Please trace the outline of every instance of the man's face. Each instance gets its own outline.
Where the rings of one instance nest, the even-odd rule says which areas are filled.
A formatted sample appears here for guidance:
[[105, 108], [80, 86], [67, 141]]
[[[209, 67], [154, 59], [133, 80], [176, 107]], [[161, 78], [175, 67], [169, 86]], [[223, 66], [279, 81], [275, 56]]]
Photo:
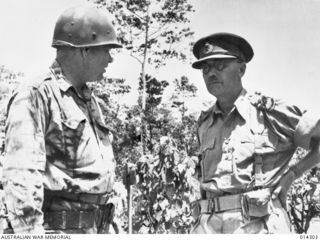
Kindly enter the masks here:
[[99, 46], [95, 47], [87, 48], [86, 52], [87, 50], [85, 61], [85, 66], [86, 70], [85, 71], [88, 76], [87, 75], [87, 80], [90, 81], [100, 81], [103, 77], [103, 75], [108, 64], [112, 62], [113, 60], [110, 54], [110, 48], [106, 46]]
[[217, 98], [223, 98], [229, 95], [233, 96], [239, 93], [239, 90], [242, 89], [241, 77], [242, 77], [245, 71], [245, 64], [240, 62], [236, 59], [209, 59], [203, 64], [202, 69], [203, 76], [208, 92], [213, 95]]

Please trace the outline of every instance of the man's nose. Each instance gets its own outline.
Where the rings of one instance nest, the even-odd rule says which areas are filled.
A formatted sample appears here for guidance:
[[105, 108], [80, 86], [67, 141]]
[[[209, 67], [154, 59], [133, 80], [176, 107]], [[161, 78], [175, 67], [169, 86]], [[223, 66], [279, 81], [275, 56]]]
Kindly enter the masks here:
[[216, 77], [218, 72], [220, 72], [213, 66], [211, 66], [207, 75], [210, 77], [212, 76]]
[[114, 59], [113, 58], [110, 52], [110, 50], [108, 50], [107, 53], [107, 62], [108, 64], [113, 62]]

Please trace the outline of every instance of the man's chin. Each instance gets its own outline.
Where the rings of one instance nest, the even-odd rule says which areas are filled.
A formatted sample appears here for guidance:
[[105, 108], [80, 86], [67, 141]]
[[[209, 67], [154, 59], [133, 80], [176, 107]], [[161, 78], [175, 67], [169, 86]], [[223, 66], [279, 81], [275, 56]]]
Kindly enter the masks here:
[[211, 89], [208, 89], [208, 92], [212, 95], [216, 97], [219, 92], [219, 90], [218, 92], [215, 88], [215, 90]]
[[100, 82], [104, 79], [107, 78], [102, 75], [98, 77], [90, 80], [89, 82]]

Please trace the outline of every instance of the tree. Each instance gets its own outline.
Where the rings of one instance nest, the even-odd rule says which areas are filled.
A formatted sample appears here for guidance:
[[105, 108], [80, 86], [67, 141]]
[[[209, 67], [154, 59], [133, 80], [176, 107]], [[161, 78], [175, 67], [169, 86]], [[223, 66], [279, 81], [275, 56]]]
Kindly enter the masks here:
[[[136, 164], [137, 168], [138, 180], [133, 197], [134, 203], [134, 232], [139, 233], [189, 233], [193, 219], [191, 215], [191, 202], [199, 198], [199, 188], [198, 183], [195, 177], [195, 169], [197, 162], [196, 153], [189, 148], [190, 139], [195, 139], [195, 133], [194, 129], [196, 122], [196, 116], [187, 113], [187, 108], [182, 105], [173, 106], [173, 102], [177, 99], [172, 97], [168, 103], [163, 103], [163, 94], [168, 85], [168, 81], [160, 81], [153, 77], [147, 75], [147, 86], [146, 110], [145, 121], [148, 131], [145, 138], [148, 145], [148, 154], [142, 156]], [[186, 99], [196, 95], [197, 88], [190, 83], [186, 77], [181, 77], [181, 81], [175, 80], [175, 94]], [[174, 115], [183, 117], [177, 119]], [[140, 81], [140, 88], [142, 88], [142, 81]], [[187, 148], [191, 153], [187, 153]], [[185, 134], [182, 139], [183, 132]]]
[[[141, 105], [142, 109], [141, 114], [141, 132], [147, 131], [144, 125], [144, 116], [146, 108], [146, 88], [147, 83], [146, 74], [146, 65], [150, 64], [157, 68], [165, 64], [164, 60], [172, 58], [183, 60], [187, 59], [186, 53], [190, 53], [190, 47], [186, 39], [194, 35], [187, 25], [189, 23], [188, 14], [194, 11], [192, 5], [186, 0], [96, 0], [92, 0], [98, 7], [106, 9], [115, 16], [115, 25], [120, 41], [129, 52], [131, 56], [137, 60], [141, 66], [142, 90], [141, 89], [142, 100]], [[142, 147], [144, 153], [145, 145], [143, 138], [144, 134], [142, 132]]]
[[191, 156], [195, 155], [196, 149], [196, 126], [197, 114], [186, 114], [188, 110], [186, 106], [186, 101], [191, 98], [196, 97], [197, 92], [197, 88], [194, 84], [190, 83], [188, 78], [185, 76], [183, 76], [179, 79], [175, 79], [174, 84], [174, 92], [170, 98], [171, 102], [171, 107], [177, 109], [181, 115], [181, 121], [178, 122], [174, 129], [172, 133], [176, 140], [178, 140], [177, 144], [179, 148], [184, 150]]
[[127, 85], [124, 79], [104, 79], [103, 81], [92, 83], [90, 85], [95, 94], [98, 98], [98, 101], [104, 115], [106, 124], [112, 133], [113, 135], [113, 140], [112, 144], [116, 162], [116, 178], [114, 187], [112, 193], [110, 193], [110, 202], [113, 202], [116, 206], [115, 213], [115, 220], [121, 233], [127, 229], [128, 218], [126, 214], [127, 205], [126, 203], [127, 193], [122, 178], [122, 173], [127, 162], [137, 163], [141, 155], [140, 139], [139, 135], [139, 107], [136, 105], [128, 106], [120, 101], [123, 97], [131, 91], [131, 87]]
[[198, 182], [195, 177], [195, 169], [196, 161], [195, 157], [188, 157], [185, 152], [177, 150], [173, 139], [163, 136], [160, 141], [154, 153], [142, 157], [137, 164], [137, 173], [139, 177], [134, 198], [135, 203], [134, 224], [134, 229], [136, 233], [189, 233], [193, 220], [190, 203], [200, 198]]
[[[291, 218], [291, 223], [296, 233], [302, 234], [303, 233], [307, 233], [310, 226], [310, 223], [313, 218], [320, 215], [320, 191], [318, 185], [320, 182], [320, 172], [319, 168], [315, 167], [310, 171], [306, 172], [303, 176], [295, 181], [291, 187], [288, 193], [289, 214]], [[307, 153], [304, 149], [298, 148], [292, 160], [296, 163], [297, 159], [302, 159]]]
[[[161, 134], [157, 130], [159, 126], [158, 111], [157, 107], [161, 104], [162, 98], [163, 93], [165, 89], [169, 84], [168, 82], [164, 80], [160, 81], [153, 77], [146, 75], [147, 84], [146, 87], [146, 105], [144, 119], [145, 126], [146, 131], [141, 133], [144, 133], [143, 139], [145, 140], [148, 151], [152, 153], [154, 145], [154, 141], [160, 138], [159, 134]], [[139, 86], [140, 91], [143, 87], [143, 81], [140, 77]], [[141, 102], [141, 96], [138, 101]]]
[[17, 87], [20, 78], [24, 76], [23, 73], [19, 72], [17, 73], [8, 69], [3, 65], [0, 65], [0, 155], [1, 155], [4, 148], [4, 129], [6, 117], [6, 111], [7, 103], [13, 90]]
[[134, 105], [130, 107], [125, 104], [120, 102], [120, 99], [130, 92], [131, 88], [130, 86], [126, 84], [124, 79], [114, 79], [106, 79], [100, 82], [95, 83], [91, 83], [91, 87], [99, 100], [99, 104], [105, 117], [105, 121], [107, 124], [113, 135], [114, 139], [112, 143], [116, 161], [117, 161], [117, 168], [116, 173], [118, 177], [120, 177], [126, 160], [130, 160], [135, 163], [140, 157], [140, 148], [139, 131], [137, 123], [139, 123], [139, 111], [137, 105]]
[[7, 212], [5, 204], [4, 195], [2, 188], [2, 173], [4, 149], [5, 129], [6, 113], [6, 109], [8, 101], [12, 92], [17, 86], [19, 82], [19, 78], [23, 76], [23, 73], [19, 72], [17, 73], [8, 69], [2, 64], [0, 67], [0, 187], [1, 185], [0, 192], [0, 232], [8, 228], [8, 224], [6, 220]]

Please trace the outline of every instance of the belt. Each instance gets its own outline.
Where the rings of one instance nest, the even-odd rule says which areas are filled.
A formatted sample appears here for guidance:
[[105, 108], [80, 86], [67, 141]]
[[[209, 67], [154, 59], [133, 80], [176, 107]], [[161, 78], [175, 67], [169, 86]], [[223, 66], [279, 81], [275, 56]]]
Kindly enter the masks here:
[[199, 200], [193, 203], [192, 205], [193, 209], [196, 209], [199, 214], [202, 213], [215, 213], [220, 212], [237, 209], [241, 209], [242, 208], [241, 201], [242, 194], [234, 194], [236, 195], [231, 195], [216, 197], [211, 199], [207, 199]]
[[85, 210], [73, 210], [51, 211], [44, 211], [44, 228], [47, 230], [56, 230], [79, 229], [83, 229], [96, 228], [98, 233], [108, 233], [110, 224], [115, 225], [114, 220], [113, 222], [115, 206], [111, 203], [95, 209]]
[[96, 210], [92, 210], [90, 211], [57, 211], [45, 212], [44, 215], [44, 224], [45, 228], [52, 229], [72, 229], [91, 228], [95, 226], [96, 220], [97, 211]]
[[88, 203], [92, 204], [103, 205], [107, 204], [109, 197], [105, 194], [99, 194], [79, 193], [74, 193], [63, 191], [54, 191], [45, 189], [45, 196], [50, 197], [48, 196], [55, 197], [61, 197], [72, 201]]
[[226, 211], [231, 210], [240, 209], [244, 208], [242, 206], [242, 198], [245, 193], [249, 193], [252, 191], [263, 190], [267, 190], [271, 191], [272, 190], [271, 186], [270, 188], [266, 188], [256, 187], [247, 192], [237, 194], [221, 196], [208, 199], [206, 199], [198, 200], [192, 203], [191, 206], [195, 215], [203, 213], [214, 213]]
[[53, 211], [45, 212], [44, 215], [44, 225], [45, 229], [75, 229], [90, 228], [94, 227], [96, 222], [97, 210], [89, 210], [87, 211]]

